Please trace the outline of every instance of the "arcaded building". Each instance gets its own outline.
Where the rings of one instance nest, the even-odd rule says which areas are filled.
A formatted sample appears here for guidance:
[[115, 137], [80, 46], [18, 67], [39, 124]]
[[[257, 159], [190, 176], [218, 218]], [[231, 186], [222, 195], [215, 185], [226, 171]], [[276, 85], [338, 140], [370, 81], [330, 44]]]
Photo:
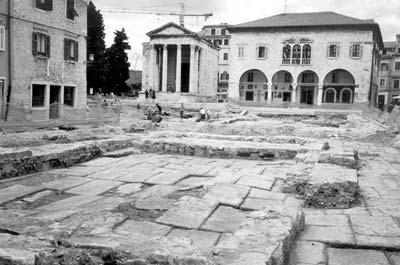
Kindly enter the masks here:
[[304, 13], [282, 14], [250, 22], [227, 27], [231, 34], [230, 45], [229, 70], [229, 97], [235, 100], [253, 103], [260, 105], [300, 103], [313, 105], [362, 103], [370, 101], [374, 102], [377, 95], [378, 81], [378, 71], [380, 60], [380, 52], [383, 48], [383, 42], [379, 25], [373, 20], [358, 19], [331, 12], [320, 12], [316, 13]]
[[179, 93], [184, 95], [216, 97], [217, 91], [218, 53], [219, 48], [202, 36], [183, 27], [171, 22], [146, 34], [150, 37], [150, 43], [143, 43], [143, 53], [144, 57], [142, 79], [142, 85], [143, 89], [153, 89], [160, 92]]
[[[87, 14], [88, 0], [48, 0], [14, 1], [0, 0], [2, 13], [7, 1], [6, 16], [0, 17], [0, 43], [4, 38], [5, 48], [0, 44], [0, 89], [3, 89], [0, 103], [2, 103], [1, 118], [8, 121], [43, 121], [51, 119], [81, 120], [87, 118], [86, 103], [86, 60]], [[7, 70], [3, 70], [4, 60], [6, 60]], [[11, 34], [2, 35], [3, 29]], [[9, 104], [4, 103], [9, 99]]]

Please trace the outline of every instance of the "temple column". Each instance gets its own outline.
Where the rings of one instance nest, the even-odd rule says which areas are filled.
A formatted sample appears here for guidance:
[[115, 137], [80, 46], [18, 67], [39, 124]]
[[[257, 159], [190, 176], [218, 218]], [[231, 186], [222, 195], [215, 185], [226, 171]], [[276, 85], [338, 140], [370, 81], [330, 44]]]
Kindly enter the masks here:
[[323, 91], [323, 84], [319, 84], [318, 89], [317, 101], [317, 105], [320, 106], [322, 105]]
[[273, 85], [272, 83], [268, 83], [268, 91], [267, 89], [268, 97], [267, 104], [271, 104], [272, 102], [272, 85]]
[[182, 47], [179, 43], [177, 46], [177, 55], [176, 72], [176, 93], [180, 93], [181, 91], [181, 74], [182, 56]]
[[148, 84], [150, 88], [155, 88], [156, 82], [155, 78], [156, 76], [156, 72], [155, 72], [157, 69], [156, 64], [156, 60], [157, 52], [154, 44], [151, 44], [150, 47], [150, 56], [149, 60], [148, 77]]
[[163, 92], [167, 92], [168, 73], [168, 46], [165, 44], [163, 47], [163, 60], [162, 77], [162, 90]]
[[195, 45], [191, 44], [190, 47], [190, 74], [189, 89], [189, 93], [194, 93], [198, 90], [196, 88], [195, 77], [196, 73], [195, 72]]

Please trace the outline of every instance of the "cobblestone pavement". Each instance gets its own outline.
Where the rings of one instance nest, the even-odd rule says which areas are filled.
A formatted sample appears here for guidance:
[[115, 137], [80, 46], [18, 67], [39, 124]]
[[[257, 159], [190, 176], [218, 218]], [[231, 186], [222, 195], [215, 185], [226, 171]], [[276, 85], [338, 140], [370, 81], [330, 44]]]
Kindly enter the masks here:
[[[324, 136], [312, 138], [296, 138], [293, 143], [290, 137], [274, 136], [271, 143], [279, 147], [285, 146], [291, 152], [295, 144], [303, 148], [292, 156], [275, 156], [268, 161], [252, 159], [249, 149], [270, 148], [265, 138], [238, 137], [192, 134], [178, 135], [170, 131], [166, 140], [161, 141], [163, 132], [145, 136], [153, 140], [148, 143], [150, 150], [152, 144], [162, 145], [163, 154], [135, 154], [120, 158], [103, 157], [65, 169], [55, 169], [0, 183], [0, 264], [34, 264], [35, 257], [39, 252], [53, 253], [54, 249], [101, 249], [108, 248], [129, 253], [130, 264], [169, 264], [174, 265], [197, 264], [270, 265], [312, 265], [316, 264], [333, 265], [400, 265], [400, 159], [399, 152], [384, 145], [379, 145], [366, 141], [353, 141], [357, 134], [349, 124], [347, 129], [321, 129], [321, 134], [328, 135], [330, 130], [342, 133], [341, 138], [329, 136], [329, 151], [320, 152], [326, 142]], [[290, 194], [283, 193], [282, 183], [289, 177], [307, 175], [313, 183], [340, 181], [358, 182], [362, 195], [362, 204], [349, 209], [310, 209], [301, 206], [303, 201]], [[185, 144], [184, 154], [187, 146], [199, 145], [205, 138], [209, 147], [218, 142], [224, 150], [237, 148], [246, 159], [220, 159], [213, 157], [204, 158], [206, 151], [199, 152], [195, 149], [192, 155], [176, 155], [181, 152], [173, 144]], [[363, 138], [368, 135], [367, 130], [376, 130], [371, 124], [364, 124]], [[354, 152], [358, 154], [360, 166], [356, 168]], [[351, 141], [343, 137], [347, 131]]]

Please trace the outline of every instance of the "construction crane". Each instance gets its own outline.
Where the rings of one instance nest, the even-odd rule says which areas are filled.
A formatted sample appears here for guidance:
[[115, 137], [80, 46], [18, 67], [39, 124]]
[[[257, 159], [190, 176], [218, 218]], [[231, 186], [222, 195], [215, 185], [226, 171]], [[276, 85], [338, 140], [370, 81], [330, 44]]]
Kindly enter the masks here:
[[184, 3], [180, 3], [181, 8], [181, 12], [168, 12], [148, 11], [141, 11], [126, 9], [106, 10], [101, 10], [102, 12], [113, 13], [137, 14], [142, 14], [157, 15], [162, 16], [160, 15], [171, 16], [179, 16], [179, 21], [181, 26], [184, 27], [184, 17], [204, 17], [206, 21], [209, 17], [213, 16], [213, 13], [205, 13], [201, 14], [189, 13], [185, 13], [185, 8]]

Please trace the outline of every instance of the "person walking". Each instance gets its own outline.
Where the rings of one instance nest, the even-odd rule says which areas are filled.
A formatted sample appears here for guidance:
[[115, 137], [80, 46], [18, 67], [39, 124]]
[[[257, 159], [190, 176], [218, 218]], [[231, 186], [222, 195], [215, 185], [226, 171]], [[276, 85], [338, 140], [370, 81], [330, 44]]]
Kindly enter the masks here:
[[145, 91], [145, 101], [147, 102], [148, 101], [149, 93], [147, 89]]
[[156, 98], [156, 93], [154, 89], [152, 92], [152, 99], [154, 103]]

